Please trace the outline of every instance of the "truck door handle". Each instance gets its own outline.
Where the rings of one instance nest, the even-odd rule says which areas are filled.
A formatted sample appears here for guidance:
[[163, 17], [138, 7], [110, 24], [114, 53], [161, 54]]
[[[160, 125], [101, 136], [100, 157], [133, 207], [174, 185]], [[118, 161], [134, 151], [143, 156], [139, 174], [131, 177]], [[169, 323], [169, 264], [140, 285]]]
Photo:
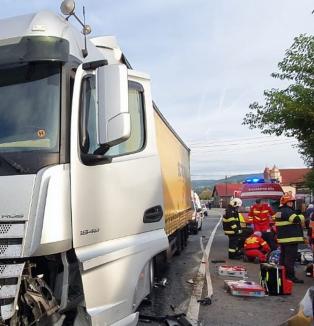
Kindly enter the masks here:
[[148, 209], [144, 212], [143, 223], [154, 223], [160, 221], [163, 215], [163, 211], [161, 206], [159, 205], [157, 206], [155, 206]]

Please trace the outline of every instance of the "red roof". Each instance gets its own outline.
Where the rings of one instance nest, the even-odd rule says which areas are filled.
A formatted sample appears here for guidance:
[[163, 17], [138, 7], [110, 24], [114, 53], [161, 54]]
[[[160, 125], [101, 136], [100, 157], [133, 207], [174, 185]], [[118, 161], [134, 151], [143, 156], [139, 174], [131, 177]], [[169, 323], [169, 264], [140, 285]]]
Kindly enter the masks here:
[[310, 172], [311, 169], [307, 168], [302, 168], [298, 169], [279, 169], [282, 179], [282, 185], [291, 185], [304, 182], [305, 175]]
[[241, 190], [242, 184], [231, 184], [219, 183], [221, 184], [217, 184], [214, 186], [213, 193], [217, 192], [218, 196], [222, 197], [226, 196], [230, 197], [234, 195], [234, 191], [238, 191]]

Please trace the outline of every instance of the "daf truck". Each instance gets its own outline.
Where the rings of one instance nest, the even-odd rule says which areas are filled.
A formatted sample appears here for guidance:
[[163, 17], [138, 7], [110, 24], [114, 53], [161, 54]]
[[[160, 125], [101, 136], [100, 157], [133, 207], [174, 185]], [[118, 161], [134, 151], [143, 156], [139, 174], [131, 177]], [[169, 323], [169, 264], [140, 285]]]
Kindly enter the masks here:
[[[173, 244], [173, 251], [184, 247], [192, 214], [189, 157], [189, 150], [167, 122], [152, 101], [149, 76], [132, 68], [113, 37], [98, 37], [89, 39], [67, 21], [74, 15], [74, 4], [66, 0], [67, 18], [48, 11], [0, 20], [0, 252], [0, 325], [136, 325], [138, 320], [137, 307], [151, 289], [153, 282], [154, 263], [159, 255], [169, 251], [169, 242]], [[89, 27], [84, 24], [83, 31], [86, 35]]]

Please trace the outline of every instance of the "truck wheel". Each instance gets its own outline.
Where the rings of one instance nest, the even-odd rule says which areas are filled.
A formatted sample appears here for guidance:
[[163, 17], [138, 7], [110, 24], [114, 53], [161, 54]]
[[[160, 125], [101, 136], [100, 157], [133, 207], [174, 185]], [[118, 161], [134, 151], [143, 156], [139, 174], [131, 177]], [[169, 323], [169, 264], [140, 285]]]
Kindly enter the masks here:
[[182, 250], [182, 235], [180, 230], [179, 229], [176, 233], [176, 253], [174, 254], [179, 255], [180, 255]]

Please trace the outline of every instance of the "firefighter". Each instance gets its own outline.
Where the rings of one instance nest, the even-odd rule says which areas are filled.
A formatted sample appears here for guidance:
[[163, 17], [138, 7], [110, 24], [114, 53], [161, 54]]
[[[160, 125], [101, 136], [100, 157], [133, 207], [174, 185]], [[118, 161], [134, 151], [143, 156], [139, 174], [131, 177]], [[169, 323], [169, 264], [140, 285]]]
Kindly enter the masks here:
[[266, 241], [262, 238], [262, 233], [258, 231], [255, 231], [252, 235], [245, 240], [244, 247], [244, 251], [245, 255], [248, 259], [249, 260], [253, 260], [258, 263], [263, 263], [267, 261], [267, 259], [266, 255], [270, 252], [270, 248]]
[[268, 203], [264, 202], [263, 203], [261, 199], [256, 199], [256, 203], [252, 206], [248, 215], [252, 220], [253, 222], [254, 227], [254, 231], [258, 231], [262, 233], [262, 237], [263, 237], [270, 247], [272, 251], [277, 249], [272, 228], [270, 224], [272, 220], [272, 216], [275, 216], [275, 212], [272, 209]]
[[242, 205], [242, 201], [238, 198], [233, 198], [230, 202], [227, 207], [223, 219], [223, 227], [224, 233], [228, 236], [229, 240], [229, 244], [228, 255], [229, 259], [238, 259], [242, 257], [241, 250], [240, 245], [239, 247], [240, 241], [240, 236], [242, 231], [239, 219], [238, 208]]
[[294, 205], [295, 199], [291, 193], [286, 193], [281, 197], [280, 202], [280, 213], [276, 218], [277, 236], [277, 240], [280, 245], [281, 249], [280, 264], [286, 267], [287, 277], [295, 283], [304, 283], [304, 281], [296, 278], [294, 269], [294, 265], [297, 258], [298, 250], [298, 243], [304, 243], [303, 231], [304, 217], [302, 214], [298, 214], [294, 209]]

